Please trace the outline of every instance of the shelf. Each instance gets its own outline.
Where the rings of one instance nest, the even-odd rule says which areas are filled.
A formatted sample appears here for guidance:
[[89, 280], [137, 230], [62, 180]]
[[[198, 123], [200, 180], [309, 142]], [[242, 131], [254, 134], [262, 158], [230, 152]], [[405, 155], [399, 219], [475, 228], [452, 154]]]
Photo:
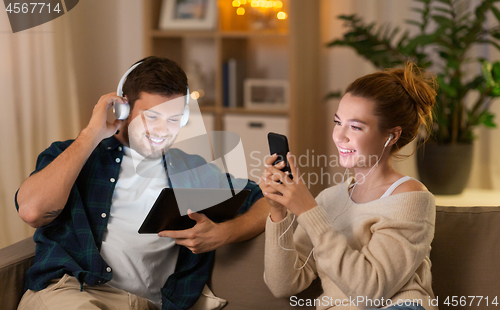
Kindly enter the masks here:
[[196, 30], [189, 31], [185, 30], [180, 31], [170, 30], [151, 30], [150, 35], [151, 33], [151, 37], [156, 38], [166, 38], [189, 37], [196, 37], [213, 38], [217, 36], [217, 32], [213, 31], [205, 30], [204, 31]]
[[282, 31], [266, 30], [268, 31], [222, 31], [217, 33], [219, 37], [226, 38], [263, 38], [261, 37], [268, 38], [278, 37], [281, 38], [285, 38], [288, 36], [288, 32]]
[[280, 116], [288, 116], [289, 112], [286, 110], [267, 110], [247, 109], [243, 107], [233, 108], [222, 107], [210, 106], [200, 106], [200, 111], [203, 113], [212, 113], [229, 114], [252, 115], [257, 115]]
[[224, 107], [221, 111], [225, 114], [234, 114], [255, 115], [263, 115], [284, 116], [288, 116], [288, 111], [286, 110], [273, 110], [265, 109], [267, 110], [247, 109], [242, 107], [234, 108], [230, 108]]
[[184, 31], [164, 30], [151, 30], [149, 35], [153, 38], [173, 38], [184, 37], [188, 38], [191, 37], [214, 38], [285, 38], [288, 36], [288, 32], [282, 31], [275, 31], [271, 30], [263, 31], [198, 31], [195, 30], [191, 31], [182, 30]]
[[201, 113], [215, 113], [217, 109], [216, 108], [215, 106], [200, 106], [200, 109]]

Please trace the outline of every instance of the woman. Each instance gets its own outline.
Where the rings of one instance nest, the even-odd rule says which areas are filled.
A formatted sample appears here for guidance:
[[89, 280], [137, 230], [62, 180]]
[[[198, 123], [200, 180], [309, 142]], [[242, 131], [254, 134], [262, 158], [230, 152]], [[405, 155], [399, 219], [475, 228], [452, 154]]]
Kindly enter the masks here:
[[[319, 298], [308, 302], [320, 309], [365, 309], [378, 308], [403, 309], [436, 309], [431, 283], [430, 245], [434, 235], [435, 207], [434, 197], [419, 181], [402, 175], [392, 167], [391, 158], [400, 149], [415, 139], [420, 126], [430, 124], [432, 107], [435, 101], [434, 81], [421, 74], [413, 64], [407, 64], [404, 69], [394, 69], [375, 73], [359, 78], [348, 87], [336, 113], [333, 140], [339, 151], [341, 166], [354, 169], [357, 180], [351, 178], [341, 184], [325, 189], [314, 199], [300, 177], [300, 172], [292, 155], [288, 154], [293, 180], [280, 170], [285, 163], [270, 166], [276, 159], [276, 155], [268, 159], [260, 186], [272, 207], [266, 226], [265, 281], [274, 295], [281, 297], [294, 295], [307, 288], [316, 277], [320, 277], [324, 293]], [[296, 216], [298, 224], [294, 234], [290, 228]]]

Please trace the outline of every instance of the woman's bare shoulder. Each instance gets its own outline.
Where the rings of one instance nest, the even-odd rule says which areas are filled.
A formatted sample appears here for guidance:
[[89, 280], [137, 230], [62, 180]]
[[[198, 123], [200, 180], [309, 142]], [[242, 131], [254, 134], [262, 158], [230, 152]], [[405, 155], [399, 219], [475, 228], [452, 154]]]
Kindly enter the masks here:
[[407, 192], [420, 191], [428, 192], [428, 190], [425, 186], [425, 185], [418, 181], [413, 179], [402, 183], [393, 191], [393, 194], [403, 193]]

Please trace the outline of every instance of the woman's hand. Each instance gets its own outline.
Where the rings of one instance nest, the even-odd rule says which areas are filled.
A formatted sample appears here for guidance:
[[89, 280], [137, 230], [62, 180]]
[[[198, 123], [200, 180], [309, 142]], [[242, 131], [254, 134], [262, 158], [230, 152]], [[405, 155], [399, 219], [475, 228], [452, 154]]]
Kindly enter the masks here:
[[[264, 177], [261, 183], [261, 189], [263, 190], [265, 197], [269, 199], [271, 205], [275, 204], [284, 206], [294, 214], [298, 216], [307, 211], [317, 206], [317, 204], [314, 198], [302, 180], [300, 173], [295, 161], [295, 157], [289, 152], [287, 156], [293, 176], [294, 176], [293, 180], [285, 173], [280, 170], [285, 165], [278, 165], [274, 166], [266, 165], [266, 170], [263, 176]], [[276, 157], [270, 157], [274, 159]]]
[[[270, 168], [277, 158], [277, 154], [274, 154], [265, 161], [265, 165], [266, 169], [261, 177], [261, 181], [259, 185], [263, 193], [270, 192], [274, 193], [279, 194], [276, 190], [267, 184], [267, 180], [273, 176], [267, 169], [269, 166]], [[281, 204], [267, 197], [265, 198], [271, 207], [271, 218], [274, 222], [278, 222], [286, 217], [286, 208]], [[281, 162], [276, 165], [277, 169], [280, 169], [284, 167], [284, 162]]]

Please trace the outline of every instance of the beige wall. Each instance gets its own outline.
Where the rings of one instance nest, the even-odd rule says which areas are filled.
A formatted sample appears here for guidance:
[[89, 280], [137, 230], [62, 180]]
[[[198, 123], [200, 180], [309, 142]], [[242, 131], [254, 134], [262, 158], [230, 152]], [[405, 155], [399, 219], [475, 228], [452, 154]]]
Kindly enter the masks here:
[[143, 57], [143, 14], [142, 1], [136, 0], [83, 0], [77, 6], [65, 16], [70, 21], [71, 42], [73, 49], [78, 86], [78, 98], [80, 103], [81, 123], [84, 127], [89, 121], [93, 107], [97, 102], [101, 95], [116, 91], [116, 87], [121, 76], [132, 64]]

